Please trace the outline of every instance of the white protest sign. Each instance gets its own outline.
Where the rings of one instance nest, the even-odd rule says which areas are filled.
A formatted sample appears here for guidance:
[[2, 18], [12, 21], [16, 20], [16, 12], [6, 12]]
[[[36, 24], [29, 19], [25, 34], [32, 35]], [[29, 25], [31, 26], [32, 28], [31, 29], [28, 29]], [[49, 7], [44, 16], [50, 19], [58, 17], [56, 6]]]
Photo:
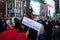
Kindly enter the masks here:
[[40, 31], [42, 27], [43, 26], [39, 23], [26, 17], [24, 17], [22, 23], [23, 24], [37, 31]]

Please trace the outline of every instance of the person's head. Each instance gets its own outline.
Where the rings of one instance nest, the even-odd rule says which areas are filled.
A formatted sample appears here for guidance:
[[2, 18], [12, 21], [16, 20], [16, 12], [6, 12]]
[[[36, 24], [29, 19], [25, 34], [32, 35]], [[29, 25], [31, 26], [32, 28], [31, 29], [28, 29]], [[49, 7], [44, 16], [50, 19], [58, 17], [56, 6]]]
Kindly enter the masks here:
[[10, 20], [6, 20], [6, 24], [10, 25], [11, 23], [11, 21]]
[[6, 16], [10, 17], [12, 15], [9, 14]]
[[11, 15], [9, 14], [7, 15], [8, 19], [11, 19]]
[[15, 29], [19, 29], [22, 33], [24, 30], [24, 25], [22, 28], [22, 24], [21, 21], [17, 18], [12, 18], [12, 23]]
[[55, 23], [55, 20], [52, 20], [51, 22], [51, 26], [52, 24], [54, 27]]
[[41, 19], [39, 19], [39, 23], [43, 24], [43, 20]]
[[7, 25], [7, 29], [13, 29], [13, 26], [11, 20], [6, 20], [6, 25], [7, 23], [6, 27]]
[[29, 8], [29, 13], [32, 13], [33, 11], [32, 7], [30, 10]]

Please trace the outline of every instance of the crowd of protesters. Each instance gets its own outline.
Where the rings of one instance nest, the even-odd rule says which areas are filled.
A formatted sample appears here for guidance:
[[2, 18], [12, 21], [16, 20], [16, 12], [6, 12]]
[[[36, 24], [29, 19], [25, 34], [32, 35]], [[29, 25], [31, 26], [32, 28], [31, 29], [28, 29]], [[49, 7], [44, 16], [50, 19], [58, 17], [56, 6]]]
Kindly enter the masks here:
[[[57, 20], [52, 20], [48, 19], [48, 18], [44, 20], [42, 19], [37, 20], [36, 22], [40, 23], [42, 25], [41, 32], [37, 32], [37, 31], [31, 28], [30, 28], [23, 24], [22, 23], [23, 18], [19, 19], [17, 17], [13, 17], [11, 18], [9, 13], [8, 15], [8, 19], [4, 19], [3, 15], [2, 17], [2, 12], [0, 12], [0, 40], [60, 40], [60, 18], [56, 19]], [[32, 19], [33, 17], [33, 15], [30, 19], [34, 20]], [[28, 19], [30, 17], [29, 15]], [[31, 11], [30, 13], [32, 13]], [[27, 16], [26, 15], [26, 17], [27, 17]]]

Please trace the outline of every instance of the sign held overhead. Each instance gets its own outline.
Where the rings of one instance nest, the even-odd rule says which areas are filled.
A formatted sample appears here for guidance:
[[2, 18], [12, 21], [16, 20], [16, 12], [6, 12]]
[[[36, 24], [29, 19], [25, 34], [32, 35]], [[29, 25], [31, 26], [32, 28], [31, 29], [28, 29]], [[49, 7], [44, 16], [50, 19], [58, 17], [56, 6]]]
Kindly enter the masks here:
[[33, 20], [26, 17], [24, 17], [22, 21], [22, 25], [23, 24], [37, 31], [40, 31], [41, 27], [42, 29], [42, 24], [39, 23]]

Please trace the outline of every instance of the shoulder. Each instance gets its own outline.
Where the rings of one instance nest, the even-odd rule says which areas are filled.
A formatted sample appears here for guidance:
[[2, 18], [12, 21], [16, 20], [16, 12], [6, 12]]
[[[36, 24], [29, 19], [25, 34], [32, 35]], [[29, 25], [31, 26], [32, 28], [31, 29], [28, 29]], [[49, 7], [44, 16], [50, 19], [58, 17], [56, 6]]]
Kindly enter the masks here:
[[10, 29], [8, 30], [7, 30], [1, 33], [0, 35], [1, 37], [0, 36], [1, 40], [3, 37], [4, 40], [8, 38], [10, 39], [14, 37], [13, 36], [19, 31], [16, 29]]
[[19, 31], [16, 29], [10, 29], [8, 30], [7, 30], [1, 33], [2, 36], [6, 36], [12, 33], [12, 32]]

